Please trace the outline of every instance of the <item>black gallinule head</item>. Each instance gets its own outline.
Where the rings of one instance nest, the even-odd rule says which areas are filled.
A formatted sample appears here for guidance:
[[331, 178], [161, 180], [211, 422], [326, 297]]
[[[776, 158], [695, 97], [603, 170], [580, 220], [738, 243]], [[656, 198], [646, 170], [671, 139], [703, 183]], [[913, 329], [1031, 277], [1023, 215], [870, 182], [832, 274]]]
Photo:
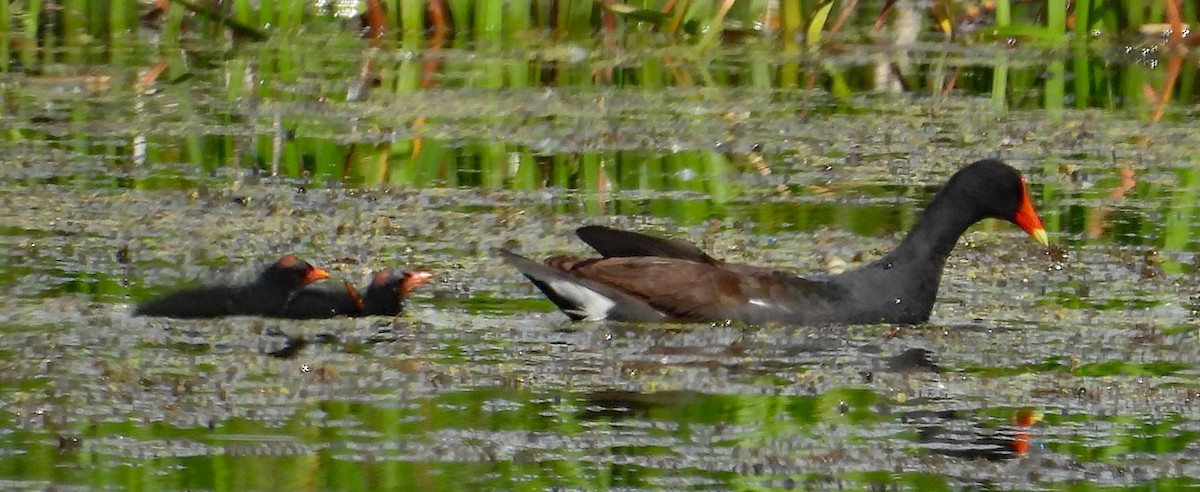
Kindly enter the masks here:
[[304, 261], [291, 253], [282, 257], [264, 271], [251, 283], [243, 285], [226, 285], [208, 286], [178, 291], [138, 305], [134, 311], [133, 316], [160, 316], [178, 318], [206, 318], [237, 315], [278, 316], [282, 313], [295, 293], [306, 285], [328, 277], [327, 272]]
[[1048, 238], [1019, 172], [998, 160], [977, 161], [961, 169], [940, 189], [908, 235], [893, 251], [877, 261], [838, 275], [801, 277], [789, 272], [725, 262], [711, 257], [690, 243], [595, 226], [579, 228], [576, 234], [604, 257], [600, 258], [557, 256], [540, 263], [501, 249], [496, 252], [533, 282], [552, 301], [573, 320], [610, 320], [640, 322], [671, 322], [737, 320], [749, 323], [823, 324], [920, 323], [929, 319], [946, 259], [965, 229], [984, 218], [999, 218], [1015, 223], [1044, 246]]
[[412, 291], [432, 278], [432, 274], [424, 271], [396, 272], [389, 267], [375, 273], [363, 296], [351, 283], [346, 282], [343, 289], [332, 290], [312, 288], [302, 289], [294, 294], [290, 302], [278, 317], [297, 319], [320, 319], [341, 316], [353, 317], [375, 315], [394, 316], [403, 312], [403, 301]]

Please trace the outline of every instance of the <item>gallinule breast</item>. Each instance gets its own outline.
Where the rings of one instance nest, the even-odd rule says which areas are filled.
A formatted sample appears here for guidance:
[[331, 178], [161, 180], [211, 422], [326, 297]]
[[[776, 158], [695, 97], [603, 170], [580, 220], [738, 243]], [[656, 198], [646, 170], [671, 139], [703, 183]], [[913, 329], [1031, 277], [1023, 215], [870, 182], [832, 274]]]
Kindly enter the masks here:
[[282, 257], [260, 274], [253, 282], [243, 285], [216, 285], [178, 291], [138, 305], [134, 311], [133, 316], [160, 316], [178, 318], [206, 318], [239, 315], [278, 316], [282, 313], [295, 293], [304, 286], [328, 277], [328, 273], [323, 269], [313, 266], [294, 255], [289, 254]]
[[360, 295], [358, 290], [349, 282], [345, 283], [344, 289], [332, 290], [312, 288], [307, 288], [297, 291], [279, 317], [297, 319], [313, 319], [330, 318], [343, 315], [353, 317], [374, 315], [395, 316], [402, 312], [404, 299], [418, 287], [432, 278], [432, 274], [424, 271], [396, 272], [389, 267], [375, 273], [371, 283], [367, 288], [365, 295]]
[[883, 258], [839, 275], [803, 277], [788, 272], [725, 262], [711, 257], [690, 243], [597, 226], [578, 228], [577, 235], [604, 257], [596, 258], [556, 256], [539, 263], [503, 249], [496, 252], [525, 275], [572, 320], [607, 320], [652, 322], [738, 320], [749, 323], [823, 324], [916, 323], [927, 321], [934, 303], [946, 258], [967, 228], [984, 218], [999, 218], [1015, 223], [1043, 245], [1047, 245], [1047, 235], [1032, 205], [1023, 177], [1013, 168], [995, 159], [978, 161], [962, 168], [942, 187], [904, 240]]

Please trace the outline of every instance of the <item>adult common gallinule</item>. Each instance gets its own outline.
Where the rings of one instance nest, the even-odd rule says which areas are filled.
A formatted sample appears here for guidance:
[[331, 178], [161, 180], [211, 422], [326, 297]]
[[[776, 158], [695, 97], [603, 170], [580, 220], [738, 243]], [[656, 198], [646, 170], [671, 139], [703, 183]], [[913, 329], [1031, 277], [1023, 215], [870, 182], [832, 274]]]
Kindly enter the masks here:
[[1016, 224], [1045, 246], [1048, 238], [1019, 172], [999, 160], [978, 161], [959, 170], [936, 195], [903, 241], [886, 256], [865, 266], [837, 275], [804, 278], [788, 272], [725, 262], [711, 257], [690, 243], [595, 226], [578, 228], [577, 235], [601, 254], [604, 258], [552, 257], [540, 263], [501, 249], [497, 252], [535, 284], [552, 301], [573, 320], [609, 320], [645, 322], [741, 320], [748, 323], [778, 322], [792, 324], [922, 323], [929, 318], [947, 257], [966, 228], [985, 218], [1001, 218]]
[[282, 257], [260, 274], [253, 283], [232, 286], [226, 285], [208, 286], [178, 291], [138, 305], [134, 311], [133, 316], [160, 316], [178, 318], [205, 318], [238, 315], [278, 316], [283, 312], [293, 295], [305, 285], [328, 277], [328, 273], [322, 269], [311, 265], [291, 253]]
[[298, 319], [312, 319], [331, 318], [341, 315], [353, 317], [373, 315], [394, 316], [403, 311], [403, 301], [412, 291], [432, 278], [432, 274], [424, 271], [396, 272], [389, 267], [375, 273], [371, 283], [367, 288], [365, 295], [360, 296], [359, 291], [347, 281], [344, 289], [334, 290], [311, 288], [302, 289], [295, 293], [290, 301], [279, 317]]

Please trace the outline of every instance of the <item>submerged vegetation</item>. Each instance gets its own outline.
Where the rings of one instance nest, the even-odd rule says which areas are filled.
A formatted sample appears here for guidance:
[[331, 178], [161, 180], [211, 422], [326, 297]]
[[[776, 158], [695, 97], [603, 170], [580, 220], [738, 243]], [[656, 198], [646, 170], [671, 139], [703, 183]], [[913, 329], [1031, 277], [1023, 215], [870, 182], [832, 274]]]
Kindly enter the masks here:
[[[173, 489], [704, 488], [1080, 488], [1137, 485], [1163, 489], [1195, 487], [1200, 297], [1200, 130], [1196, 123], [1198, 2], [687, 0], [0, 0], [0, 242], [0, 404], [0, 476], [11, 486]], [[961, 241], [945, 274], [934, 322], [951, 325], [842, 327], [564, 325], [527, 282], [486, 252], [500, 246], [531, 254], [578, 250], [570, 231], [582, 223], [600, 223], [687, 240], [729, 260], [818, 273], [873, 259], [911, 225], [937, 186], [961, 164], [995, 155], [1021, 168], [1056, 247], [1047, 252], [1028, 245], [1009, 224], [985, 222]], [[429, 268], [436, 276], [400, 317], [291, 322], [245, 318], [201, 322], [131, 319], [127, 305], [206, 275], [235, 278], [238, 267], [294, 251], [361, 285], [361, 273], [386, 266]]]

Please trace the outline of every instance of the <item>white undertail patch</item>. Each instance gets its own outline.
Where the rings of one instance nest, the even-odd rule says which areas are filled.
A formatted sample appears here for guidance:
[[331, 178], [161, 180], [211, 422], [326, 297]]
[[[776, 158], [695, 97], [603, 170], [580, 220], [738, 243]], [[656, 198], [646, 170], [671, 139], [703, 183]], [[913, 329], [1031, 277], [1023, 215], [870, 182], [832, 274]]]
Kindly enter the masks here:
[[580, 316], [586, 321], [599, 321], [607, 319], [610, 310], [616, 306], [616, 302], [601, 294], [575, 283], [560, 280], [546, 282], [548, 286], [560, 296], [571, 301], [575, 305], [580, 306], [576, 309], [563, 310], [572, 315]]

